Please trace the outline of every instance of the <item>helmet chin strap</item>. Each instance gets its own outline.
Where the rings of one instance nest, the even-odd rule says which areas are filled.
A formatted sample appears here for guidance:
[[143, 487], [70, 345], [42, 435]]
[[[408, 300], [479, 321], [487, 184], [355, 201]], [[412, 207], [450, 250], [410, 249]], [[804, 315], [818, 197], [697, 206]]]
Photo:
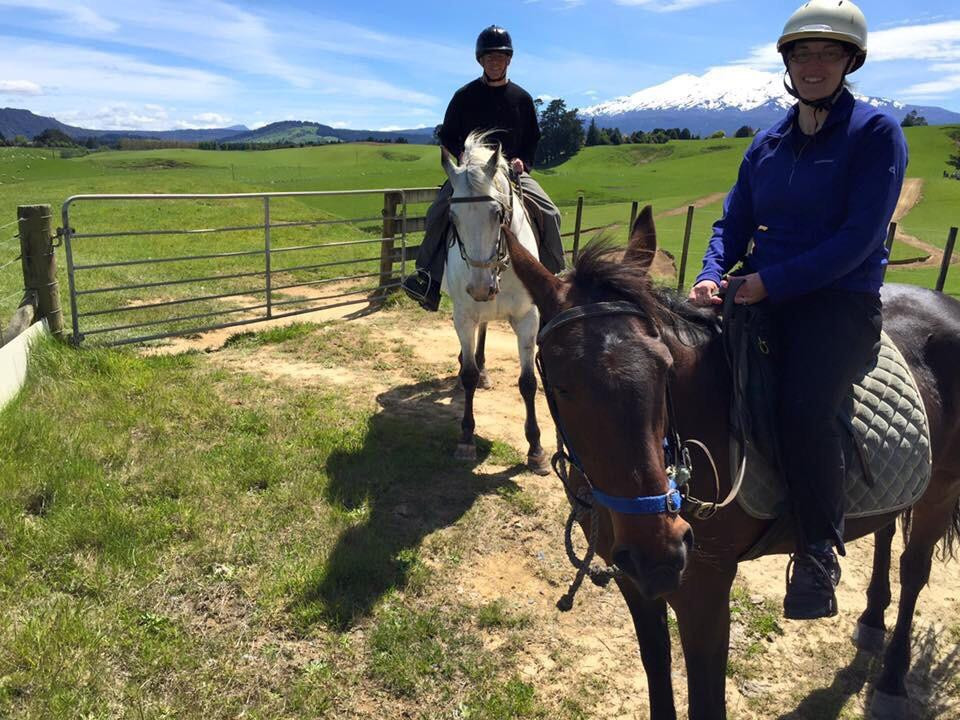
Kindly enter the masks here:
[[491, 78], [484, 69], [483, 74], [484, 81], [488, 84], [491, 83], [500, 82], [506, 79], [506, 74], [507, 76], [506, 69], [503, 73], [499, 78]]

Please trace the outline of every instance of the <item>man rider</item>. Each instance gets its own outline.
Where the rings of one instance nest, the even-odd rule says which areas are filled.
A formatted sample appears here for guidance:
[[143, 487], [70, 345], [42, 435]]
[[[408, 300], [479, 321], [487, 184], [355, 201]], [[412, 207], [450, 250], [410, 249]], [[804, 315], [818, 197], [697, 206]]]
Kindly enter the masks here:
[[[439, 135], [442, 145], [455, 157], [460, 158], [467, 135], [475, 130], [491, 130], [490, 140], [498, 142], [512, 170], [517, 176], [526, 202], [535, 206], [530, 218], [540, 231], [540, 259], [551, 272], [559, 272], [565, 267], [560, 230], [560, 212], [540, 186], [530, 175], [540, 134], [534, 102], [528, 92], [507, 79], [507, 69], [514, 53], [509, 32], [499, 26], [491, 25], [480, 33], [476, 42], [476, 59], [483, 69], [483, 75], [459, 89], [449, 103]], [[445, 240], [452, 187], [448, 180], [440, 189], [426, 216], [425, 235], [416, 260], [416, 271], [402, 282], [404, 290], [427, 310], [436, 311], [439, 305], [440, 287], [446, 256]]]

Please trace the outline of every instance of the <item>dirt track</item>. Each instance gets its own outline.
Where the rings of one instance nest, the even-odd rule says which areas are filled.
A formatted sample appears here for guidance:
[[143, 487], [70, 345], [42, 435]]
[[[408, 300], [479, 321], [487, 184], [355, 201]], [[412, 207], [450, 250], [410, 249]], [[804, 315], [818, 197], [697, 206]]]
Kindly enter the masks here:
[[[467, 558], [448, 572], [450, 597], [436, 602], [482, 603], [500, 599], [533, 617], [534, 640], [517, 650], [523, 677], [547, 696], [551, 687], [595, 681], [605, 687], [603, 698], [590, 711], [589, 718], [647, 718], [646, 685], [629, 616], [615, 588], [583, 587], [572, 612], [560, 614], [553, 605], [574, 575], [563, 554], [562, 525], [568, 508], [558, 479], [523, 473], [512, 479], [538, 503], [536, 514], [504, 524], [497, 518], [482, 516], [481, 529]], [[772, 633], [758, 643], [739, 620], [734, 622], [727, 699], [731, 718], [758, 720], [773, 717], [810, 720], [860, 717], [877, 667], [855, 653], [848, 639], [862, 609], [873, 547], [869, 539], [853, 544], [843, 563], [844, 578], [839, 592], [840, 614], [837, 618], [809, 623], [779, 620], [783, 633]], [[424, 313], [410, 307], [364, 315], [347, 322], [365, 326], [386, 346], [404, 342], [413, 347], [417, 360], [436, 368], [436, 376], [425, 391], [407, 392], [402, 388], [423, 387], [408, 377], [385, 375], [368, 367], [324, 368], [263, 349], [251, 356], [225, 349], [211, 356], [228, 367], [303, 384], [339, 388], [364, 403], [378, 398], [383, 412], [398, 412], [436, 422], [457, 423], [463, 404], [453, 376], [458, 346], [449, 315]], [[960, 669], [957, 647], [960, 583], [956, 566], [935, 562], [930, 586], [921, 593], [915, 624], [914, 670], [908, 679], [913, 702], [910, 718], [960, 718], [960, 685], [954, 683]], [[475, 410], [478, 436], [506, 441], [524, 455], [523, 408], [517, 389], [516, 341], [508, 326], [493, 325], [487, 339], [488, 369], [493, 388], [478, 393]], [[741, 565], [737, 581], [752, 603], [778, 605], [782, 599], [785, 557], [772, 557]], [[686, 707], [686, 692], [681, 650], [675, 645], [674, 680], [679, 707]], [[545, 446], [552, 452], [555, 433], [541, 392], [537, 405]], [[505, 469], [481, 464], [474, 470], [481, 475]], [[573, 666], [558, 664], [558, 657], [577, 657]], [[894, 603], [887, 616], [892, 623], [899, 586], [894, 584]], [[330, 319], [330, 311], [318, 319]]]
[[[926, 257], [920, 260], [901, 264], [907, 266], [911, 269], [929, 267], [940, 267], [943, 259], [943, 250], [920, 239], [901, 231], [899, 224], [902, 219], [922, 198], [923, 178], [906, 178], [893, 215], [892, 221], [897, 222], [898, 226], [894, 240], [895, 243], [902, 243], [920, 250]], [[950, 264], [960, 262], [960, 257], [954, 256]]]
[[[543, 694], [563, 684], [601, 682], [605, 692], [587, 718], [648, 718], [646, 682], [639, 659], [631, 620], [616, 589], [583, 586], [573, 611], [560, 614], [553, 605], [574, 575], [563, 554], [562, 525], [568, 508], [558, 479], [525, 473], [512, 479], [538, 503], [533, 517], [483, 527], [469, 556], [452, 571], [448, 591], [453, 602], [481, 603], [501, 599], [532, 615], [537, 639], [518, 650], [523, 676]], [[778, 620], [782, 633], [773, 632], [758, 643], [736, 619], [731, 631], [731, 668], [726, 689], [730, 718], [812, 720], [861, 717], [878, 664], [856, 653], [848, 639], [864, 606], [872, 554], [871, 538], [850, 545], [838, 594], [841, 613], [835, 618], [813, 622]], [[377, 398], [384, 412], [396, 411], [437, 422], [458, 423], [463, 403], [452, 374], [459, 348], [449, 315], [423, 313], [408, 304], [406, 308], [371, 313], [369, 307], [359, 305], [274, 321], [270, 324], [340, 319], [365, 326], [385, 345], [403, 343], [412, 346], [418, 360], [437, 369], [428, 392], [398, 392], [398, 388], [420, 387], [409, 377], [387, 375], [363, 367], [322, 367], [263, 349], [251, 355], [221, 349], [212, 356], [226, 367], [302, 384], [340, 388], [365, 403]], [[955, 564], [934, 563], [930, 585], [921, 593], [914, 626], [913, 669], [908, 678], [912, 719], [960, 720], [960, 623], [960, 575]], [[524, 455], [523, 408], [517, 389], [516, 339], [506, 324], [490, 326], [487, 342], [487, 362], [492, 388], [478, 393], [475, 409], [478, 436], [504, 441]], [[781, 604], [785, 557], [771, 557], [741, 565], [737, 583], [753, 604]], [[217, 350], [231, 333], [268, 328], [259, 324], [170, 343], [162, 351]], [[674, 644], [674, 684], [679, 708], [687, 704], [681, 648]], [[536, 401], [546, 449], [554, 450], [554, 431], [542, 392]], [[907, 180], [895, 218], [901, 217], [919, 200], [922, 182]], [[888, 626], [894, 621], [899, 588], [896, 569], [892, 574], [894, 602], [887, 614]], [[562, 651], [578, 658], [573, 668], [557, 663]], [[481, 464], [474, 471], [480, 474], [501, 472], [505, 469]], [[670, 259], [664, 257], [662, 271], [670, 272]]]

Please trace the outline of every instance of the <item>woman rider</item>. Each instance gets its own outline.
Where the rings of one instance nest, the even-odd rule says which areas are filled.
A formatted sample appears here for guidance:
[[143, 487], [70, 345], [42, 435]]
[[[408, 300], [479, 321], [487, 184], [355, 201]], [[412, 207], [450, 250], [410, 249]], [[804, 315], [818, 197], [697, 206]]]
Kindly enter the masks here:
[[[852, 97], [844, 78], [863, 65], [867, 52], [867, 25], [861, 10], [849, 0], [810, 0], [789, 18], [777, 45], [786, 66], [784, 85], [797, 102], [777, 125], [757, 135], [743, 158], [736, 183], [725, 200], [723, 218], [715, 223], [700, 275], [690, 293], [689, 300], [702, 305], [718, 304], [723, 275], [742, 260], [744, 279], [735, 296], [735, 303], [769, 303], [779, 349], [780, 393], [777, 410], [782, 463], [797, 537], [797, 549], [789, 566], [784, 612], [787, 618], [803, 619], [833, 616], [837, 611], [835, 588], [841, 575], [835, 549], [843, 555], [844, 465], [837, 414], [852, 383], [876, 356], [881, 326], [880, 290], [886, 261], [885, 234], [901, 190], [907, 159], [907, 147], [899, 124], [891, 117]], [[752, 238], [753, 250], [745, 254]]]

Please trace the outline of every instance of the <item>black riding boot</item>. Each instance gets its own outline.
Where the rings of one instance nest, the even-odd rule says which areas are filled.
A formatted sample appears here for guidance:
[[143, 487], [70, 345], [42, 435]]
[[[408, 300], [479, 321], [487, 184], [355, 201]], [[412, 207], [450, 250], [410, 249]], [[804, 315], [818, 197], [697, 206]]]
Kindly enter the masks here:
[[439, 308], [441, 284], [439, 280], [433, 280], [431, 274], [428, 270], [422, 270], [418, 268], [414, 273], [406, 277], [402, 283], [403, 290], [426, 310], [436, 312]]
[[838, 610], [835, 589], [839, 582], [841, 573], [840, 566], [833, 548], [822, 544], [807, 546], [805, 553], [797, 553], [791, 557], [787, 567], [787, 587], [784, 602], [784, 616], [789, 619], [814, 619], [835, 616]]

